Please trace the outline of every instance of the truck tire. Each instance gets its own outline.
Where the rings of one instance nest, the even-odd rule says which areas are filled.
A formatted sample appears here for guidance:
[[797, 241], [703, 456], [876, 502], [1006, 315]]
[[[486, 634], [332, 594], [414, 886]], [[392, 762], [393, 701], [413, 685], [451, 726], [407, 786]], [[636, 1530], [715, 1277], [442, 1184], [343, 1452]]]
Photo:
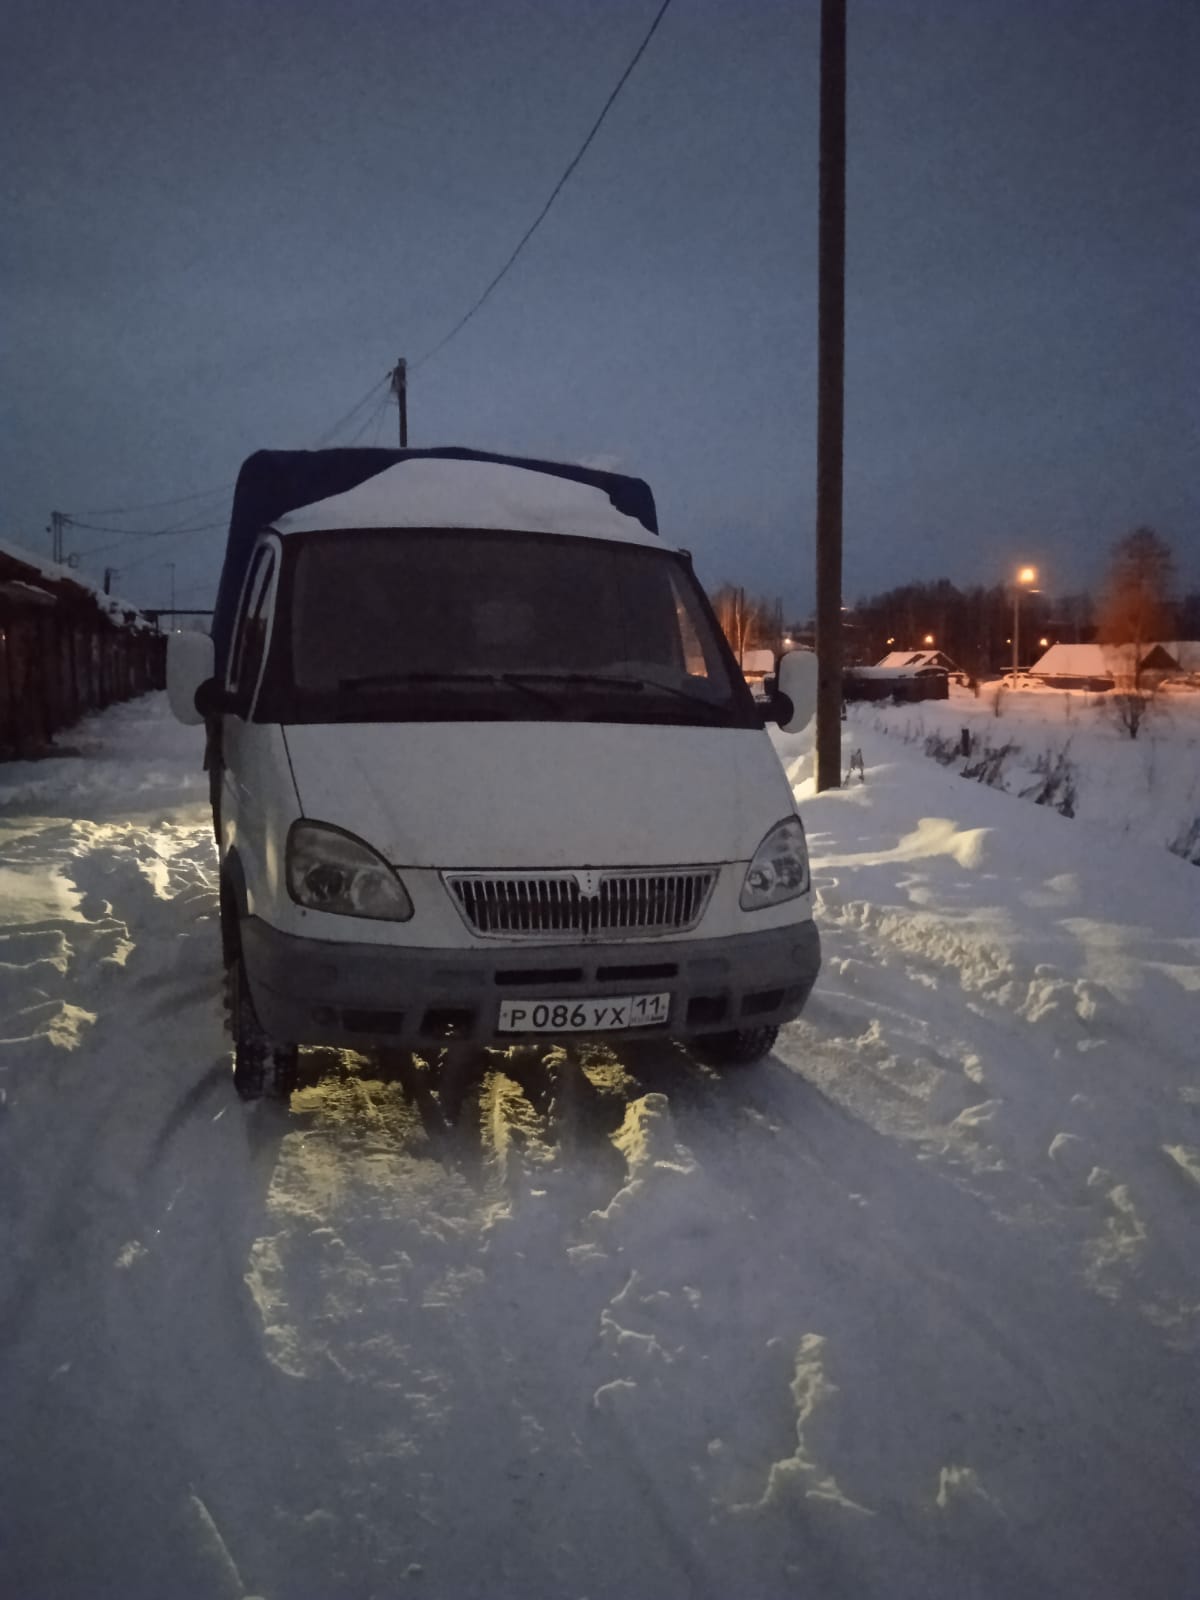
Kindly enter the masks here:
[[702, 1035], [688, 1043], [693, 1055], [706, 1064], [716, 1066], [748, 1066], [757, 1064], [769, 1055], [776, 1041], [779, 1030], [778, 1025], [768, 1025], [719, 1033]]
[[260, 1099], [268, 1091], [280, 1098], [288, 1098], [296, 1086], [298, 1077], [298, 1046], [278, 1041], [266, 1034], [258, 1020], [246, 975], [244, 960], [239, 950], [226, 967], [226, 1000], [227, 1020], [233, 1047], [233, 1074], [235, 1089], [242, 1100]]

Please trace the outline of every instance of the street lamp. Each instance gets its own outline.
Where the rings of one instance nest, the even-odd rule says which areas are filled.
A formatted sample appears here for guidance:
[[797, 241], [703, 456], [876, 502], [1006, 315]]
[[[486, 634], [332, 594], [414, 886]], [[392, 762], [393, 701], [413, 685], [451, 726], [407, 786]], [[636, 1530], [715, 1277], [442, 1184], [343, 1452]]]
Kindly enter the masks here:
[[935, 643], [934, 635], [930, 634], [926, 634], [924, 637], [924, 645], [931, 646]]
[[1012, 672], [1014, 689], [1016, 684], [1019, 667], [1019, 604], [1022, 588], [1027, 588], [1032, 592], [1036, 592], [1033, 586], [1037, 584], [1037, 568], [1027, 565], [1018, 569], [1014, 589], [1013, 636], [1012, 635], [1013, 651]]

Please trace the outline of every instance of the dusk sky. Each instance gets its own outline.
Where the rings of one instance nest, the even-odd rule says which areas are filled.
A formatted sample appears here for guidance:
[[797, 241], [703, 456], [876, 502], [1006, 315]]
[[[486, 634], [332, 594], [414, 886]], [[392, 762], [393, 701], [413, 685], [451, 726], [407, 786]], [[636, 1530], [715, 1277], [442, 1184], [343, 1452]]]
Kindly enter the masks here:
[[[0, 65], [3, 189], [4, 411], [0, 442], [0, 537], [48, 552], [48, 512], [131, 507], [228, 485], [253, 449], [314, 445], [400, 354], [415, 363], [443, 338], [508, 256], [575, 152], [654, 15], [659, 0], [100, 0], [8, 0]], [[1183, 0], [850, 0], [845, 587], [847, 600], [913, 578], [1001, 582], [1019, 560], [1037, 562], [1057, 593], [1098, 582], [1113, 538], [1147, 522], [1173, 543], [1184, 583], [1200, 587], [1200, 4]], [[819, 5], [813, 0], [675, 0], [603, 128], [528, 249], [477, 317], [411, 379], [409, 440], [594, 460], [648, 477], [667, 539], [693, 549], [701, 577], [783, 595], [789, 616], [808, 610], [813, 590]], [[180, 605], [211, 603], [224, 542], [217, 528], [158, 541], [71, 530], [86, 573], [119, 567], [118, 591], [144, 604], [164, 604], [174, 560]], [[81, 518], [120, 528], [219, 522], [227, 495], [140, 514]], [[395, 412], [366, 407], [333, 442], [395, 442]]]

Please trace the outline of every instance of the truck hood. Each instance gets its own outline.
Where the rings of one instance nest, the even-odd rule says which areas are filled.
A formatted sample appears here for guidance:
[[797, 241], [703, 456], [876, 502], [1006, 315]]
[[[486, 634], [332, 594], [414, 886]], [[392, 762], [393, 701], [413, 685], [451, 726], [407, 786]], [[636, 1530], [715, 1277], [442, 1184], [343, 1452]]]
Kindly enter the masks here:
[[747, 860], [770, 827], [794, 810], [789, 787], [769, 739], [762, 730], [632, 724], [520, 722], [289, 725], [284, 731], [303, 816], [336, 825], [367, 841], [395, 866], [467, 869], [531, 869], [556, 867], [678, 865]]

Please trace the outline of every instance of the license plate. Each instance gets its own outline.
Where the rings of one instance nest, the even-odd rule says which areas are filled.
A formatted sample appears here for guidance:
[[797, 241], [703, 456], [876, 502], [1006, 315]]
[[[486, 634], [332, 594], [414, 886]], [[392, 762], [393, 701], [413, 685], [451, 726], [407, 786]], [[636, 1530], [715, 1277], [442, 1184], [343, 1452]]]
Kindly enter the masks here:
[[544, 1000], [507, 1000], [501, 1003], [497, 1031], [501, 1033], [542, 1033], [607, 1032], [665, 1023], [669, 1018], [670, 994], [660, 993], [580, 999]]

